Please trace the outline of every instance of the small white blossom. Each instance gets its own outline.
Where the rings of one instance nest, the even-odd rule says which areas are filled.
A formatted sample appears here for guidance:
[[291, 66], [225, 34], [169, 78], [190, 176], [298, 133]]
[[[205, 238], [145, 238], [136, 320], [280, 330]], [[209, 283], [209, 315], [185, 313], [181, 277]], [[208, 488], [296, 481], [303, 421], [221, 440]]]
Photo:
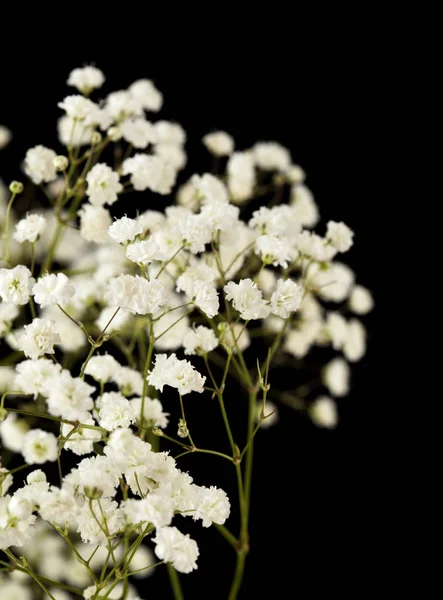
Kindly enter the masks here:
[[186, 164], [187, 160], [187, 156], [182, 146], [177, 145], [168, 143], [159, 143], [155, 145], [153, 150], [155, 155], [159, 157], [178, 171], [184, 168]]
[[357, 362], [365, 355], [366, 349], [366, 331], [361, 322], [357, 319], [351, 319], [348, 324], [346, 336], [342, 349], [344, 354], [348, 361], [353, 362]]
[[166, 256], [159, 246], [155, 239], [151, 237], [149, 239], [129, 244], [126, 249], [126, 255], [128, 259], [137, 264], [146, 265], [154, 261], [162, 261], [166, 260]]
[[108, 233], [109, 228], [112, 224], [111, 216], [108, 210], [101, 206], [94, 206], [87, 203], [82, 206], [79, 212], [80, 220], [80, 234], [85, 240], [99, 244], [103, 244], [109, 240]]
[[230, 503], [227, 494], [221, 489], [212, 486], [208, 488], [204, 487], [199, 488], [198, 493], [198, 497], [196, 511], [194, 515], [194, 519], [201, 519], [203, 527], [209, 527], [214, 523], [221, 525], [223, 525], [229, 516], [230, 512]]
[[105, 299], [109, 305], [122, 308], [127, 310], [133, 314], [152, 314], [158, 312], [159, 308], [164, 305], [166, 300], [164, 287], [160, 281], [156, 280], [149, 281], [139, 276], [122, 275], [110, 279], [107, 285], [105, 293]]
[[184, 352], [186, 355], [203, 354], [210, 352], [218, 346], [219, 341], [213, 330], [204, 326], [199, 326], [194, 329], [189, 329], [183, 339]]
[[[149, 397], [145, 397], [143, 415], [143, 421], [146, 427], [157, 427], [163, 429], [167, 428], [169, 413], [164, 413], [162, 403], [157, 399], [152, 399]], [[137, 422], [139, 422], [141, 413], [142, 403], [142, 397], [131, 398], [130, 402], [131, 408]]]
[[29, 214], [17, 223], [13, 237], [18, 243], [22, 243], [26, 242], [35, 243], [37, 239], [45, 229], [47, 221], [42, 215], [36, 214]]
[[32, 292], [36, 303], [43, 307], [59, 304], [62, 306], [66, 305], [75, 293], [75, 288], [71, 285], [67, 276], [62, 273], [56, 274], [49, 274], [39, 278], [33, 287]]
[[[92, 453], [94, 449], [93, 446], [94, 442], [100, 441], [101, 437], [101, 432], [95, 429], [85, 428], [81, 428], [71, 434], [74, 426], [69, 424], [63, 424], [62, 427], [61, 433], [63, 437], [69, 437], [66, 442], [64, 442], [63, 448], [70, 451], [79, 456]], [[95, 422], [89, 417], [82, 420], [82, 424], [95, 426]]]
[[261, 258], [266, 265], [282, 266], [284, 268], [288, 268], [288, 260], [290, 263], [294, 256], [294, 253], [290, 243], [287, 239], [269, 235], [263, 235], [258, 237], [255, 243], [255, 248], [256, 252]]
[[137, 235], [139, 235], [142, 231], [142, 224], [138, 221], [125, 216], [121, 218], [116, 220], [110, 227], [108, 231], [110, 237], [119, 243], [123, 243], [133, 241]]
[[338, 420], [337, 408], [334, 400], [326, 396], [320, 396], [310, 405], [309, 413], [314, 424], [320, 427], [331, 429], [336, 427]]
[[99, 69], [93, 66], [86, 66], [72, 70], [67, 81], [67, 85], [77, 88], [81, 93], [88, 94], [95, 89], [101, 88], [105, 80], [103, 72]]
[[0, 124], [0, 150], [6, 147], [9, 143], [12, 138], [12, 134], [10, 130], [4, 126]]
[[242, 319], [247, 320], [265, 318], [269, 315], [271, 309], [266, 304], [262, 296], [262, 293], [251, 279], [243, 279], [238, 283], [231, 281], [225, 285], [224, 289], [227, 301], [232, 301], [233, 307], [239, 312]]
[[4, 302], [5, 302], [17, 305], [23, 305], [28, 303], [31, 290], [35, 282], [29, 269], [22, 265], [18, 265], [12, 269], [0, 269], [0, 296]]
[[46, 462], [54, 462], [57, 458], [57, 440], [54, 434], [38, 429], [33, 429], [26, 434], [23, 441], [22, 453], [27, 464], [42, 464]]
[[175, 569], [182, 573], [188, 573], [197, 568], [196, 560], [199, 554], [197, 543], [190, 538], [189, 534], [183, 534], [175, 527], [164, 527], [156, 531], [156, 536], [152, 541], [156, 544], [155, 553], [160, 559], [172, 564]]
[[186, 134], [182, 127], [179, 124], [161, 120], [156, 122], [155, 125], [157, 135], [159, 143], [165, 143], [179, 145], [183, 145], [186, 140]]
[[[102, 121], [103, 117], [97, 104], [86, 98], [80, 95], [71, 95], [64, 98], [62, 102], [58, 103], [59, 108], [65, 111], [67, 116], [71, 119], [76, 122], [82, 122], [83, 125], [89, 126], [98, 124]], [[76, 127], [81, 131], [82, 124], [76, 123]]]
[[327, 240], [318, 235], [305, 230], [297, 238], [297, 248], [301, 254], [313, 260], [320, 262], [326, 262], [331, 260], [337, 252], [335, 248], [327, 243]]
[[112, 374], [111, 380], [117, 384], [122, 394], [127, 397], [135, 395], [141, 395], [143, 388], [143, 378], [139, 371], [128, 367], [118, 365], [118, 367]]
[[326, 319], [325, 326], [326, 331], [332, 343], [333, 348], [337, 350], [341, 349], [348, 336], [348, 325], [345, 318], [341, 314], [337, 312], [329, 312]]
[[228, 186], [233, 202], [242, 203], [249, 199], [253, 194], [256, 178], [254, 166], [254, 160], [251, 153], [243, 152], [236, 152], [231, 155], [227, 166], [228, 178]]
[[256, 166], [265, 171], [284, 171], [289, 168], [291, 161], [291, 156], [288, 150], [281, 145], [275, 142], [259, 142], [253, 148], [253, 154]]
[[[117, 503], [107, 498], [100, 498], [99, 500], [93, 499], [90, 504], [86, 502], [81, 509], [77, 519], [78, 526], [77, 530], [80, 534], [83, 541], [93, 544], [107, 545], [108, 541], [108, 537], [103, 531], [107, 531], [110, 537], [115, 535], [123, 525], [123, 514]], [[105, 526], [105, 518], [106, 520], [106, 529]]]
[[277, 281], [277, 286], [271, 297], [270, 304], [272, 312], [282, 318], [288, 318], [290, 314], [300, 308], [303, 296], [303, 288], [290, 279], [285, 280], [281, 279]]
[[202, 141], [207, 148], [213, 155], [218, 156], [228, 156], [232, 154], [234, 150], [234, 140], [230, 135], [223, 131], [215, 131], [217, 132], [210, 133], [204, 136]]
[[104, 206], [105, 204], [112, 205], [118, 198], [118, 193], [122, 191], [123, 187], [119, 180], [119, 175], [107, 165], [103, 163], [98, 163], [89, 171], [86, 177], [86, 181], [88, 185], [86, 191], [90, 203], [95, 206]]
[[38, 145], [28, 150], [26, 154], [24, 168], [26, 174], [36, 185], [46, 182], [54, 181], [57, 177], [56, 169], [54, 165], [54, 160], [57, 156], [54, 151], [41, 145]]
[[161, 109], [163, 102], [163, 97], [160, 91], [155, 86], [153, 82], [147, 79], [142, 79], [134, 82], [129, 88], [130, 93], [146, 111], [157, 112]]
[[347, 226], [343, 222], [339, 222], [329, 221], [327, 225], [327, 232], [326, 237], [332, 245], [339, 252], [343, 253], [348, 251], [352, 247], [353, 243], [354, 232]]
[[34, 360], [45, 354], [54, 354], [54, 344], [60, 343], [60, 337], [54, 323], [50, 320], [35, 318], [32, 323], [24, 326], [24, 331], [18, 338], [19, 347], [25, 354], [29, 358]]
[[122, 166], [122, 173], [125, 175], [131, 174], [131, 182], [135, 190], [142, 191], [149, 189], [154, 192], [164, 195], [169, 194], [175, 184], [176, 178], [176, 171], [173, 167], [158, 156], [150, 156], [143, 154], [135, 154], [134, 156], [125, 160]]
[[121, 394], [117, 392], [107, 392], [102, 395], [100, 399], [99, 422], [100, 426], [110, 431], [112, 431], [119, 427], [128, 427], [135, 419], [129, 401]]
[[291, 193], [291, 205], [294, 209], [294, 213], [301, 224], [305, 227], [311, 228], [316, 226], [320, 218], [319, 211], [314, 199], [312, 192], [304, 185], [301, 184], [292, 186]]
[[168, 385], [177, 389], [182, 396], [193, 391], [195, 392], [202, 393], [206, 377], [201, 375], [192, 365], [189, 361], [183, 360], [178, 360], [175, 354], [168, 356], [165, 354], [157, 354], [155, 357], [155, 363], [153, 368], [148, 374], [147, 379], [148, 383], [162, 392], [164, 385]]
[[113, 356], [106, 354], [102, 356], [94, 356], [90, 358], [85, 370], [85, 374], [89, 375], [99, 382], [104, 384], [108, 382], [113, 378], [114, 374], [121, 366]]
[[121, 124], [120, 129], [123, 138], [135, 148], [140, 149], [145, 149], [148, 145], [157, 142], [157, 135], [153, 124], [141, 117], [130, 120], [126, 120]]
[[219, 312], [219, 302], [217, 290], [213, 284], [198, 280], [194, 282], [192, 295], [194, 304], [204, 312], [209, 318], [213, 318]]
[[333, 396], [340, 397], [345, 396], [349, 391], [350, 368], [347, 362], [340, 358], [335, 358], [326, 365], [323, 371], [323, 382]]
[[368, 289], [364, 287], [359, 285], [355, 285], [352, 289], [351, 293], [349, 297], [349, 307], [351, 311], [357, 314], [362, 315], [369, 313], [373, 309], [374, 305], [374, 301], [372, 295]]

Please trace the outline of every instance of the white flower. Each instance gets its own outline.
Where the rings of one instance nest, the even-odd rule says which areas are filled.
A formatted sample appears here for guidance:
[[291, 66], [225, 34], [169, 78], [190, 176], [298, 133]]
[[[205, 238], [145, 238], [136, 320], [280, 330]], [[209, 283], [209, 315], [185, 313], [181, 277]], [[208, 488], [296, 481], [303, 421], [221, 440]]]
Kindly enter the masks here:
[[[101, 437], [101, 432], [95, 429], [81, 428], [74, 433], [70, 434], [74, 426], [69, 424], [63, 424], [61, 432], [62, 436], [66, 438], [69, 434], [67, 441], [63, 445], [63, 449], [70, 450], [77, 455], [82, 455], [92, 453], [94, 449], [93, 446], [94, 442], [100, 441]], [[92, 418], [82, 419], [82, 424], [94, 426], [95, 424]]]
[[256, 165], [261, 169], [267, 171], [284, 171], [289, 168], [291, 161], [291, 156], [288, 150], [281, 145], [275, 142], [258, 142], [253, 148], [253, 155]]
[[265, 403], [264, 408], [261, 402], [257, 403], [256, 416], [256, 422], [260, 421], [262, 417], [262, 408], [263, 410], [264, 419], [261, 423], [261, 428], [265, 429], [270, 427], [278, 422], [279, 416], [278, 407], [271, 401], [267, 400]]
[[12, 269], [0, 269], [0, 296], [4, 302], [5, 302], [17, 305], [23, 305], [28, 303], [31, 290], [35, 282], [29, 269], [22, 265], [18, 265]]
[[144, 499], [137, 502], [137, 512], [138, 522], [144, 522], [151, 523], [158, 529], [170, 525], [174, 514], [174, 503], [172, 499], [159, 491], [153, 491]]
[[173, 167], [177, 171], [182, 169], [185, 167], [187, 160], [187, 156], [182, 146], [177, 145], [168, 143], [160, 143], [155, 145], [153, 150], [155, 155], [163, 159], [167, 163]]
[[343, 222], [339, 222], [329, 221], [327, 225], [327, 232], [326, 237], [332, 245], [338, 251], [342, 253], [346, 252], [352, 247], [353, 243], [354, 232], [347, 226]]
[[101, 87], [105, 80], [103, 72], [99, 69], [93, 66], [86, 66], [81, 68], [77, 68], [71, 71], [67, 83], [69, 86], [76, 87], [81, 93], [88, 94], [92, 91]]
[[[62, 145], [69, 147], [77, 147], [91, 144], [91, 139], [93, 131], [92, 127], [84, 124], [84, 122], [80, 123], [64, 114], [57, 122], [57, 127], [59, 140]], [[64, 187], [64, 184], [63, 178], [61, 181]]]
[[[114, 318], [112, 318], [116, 311], [114, 307], [108, 307], [103, 309], [95, 323], [99, 330], [101, 331], [106, 328], [106, 332], [109, 334], [116, 331], [123, 329], [127, 326], [130, 319], [130, 313], [122, 309], [118, 311]], [[108, 327], [106, 326], [110, 323]]]
[[[143, 421], [146, 427], [158, 427], [162, 429], [166, 428], [168, 424], [168, 419], [169, 413], [163, 412], [163, 408], [161, 402], [157, 399], [152, 399], [149, 397], [145, 397], [143, 415]], [[137, 422], [140, 421], [142, 402], [142, 398], [138, 397], [129, 400], [131, 408]]]
[[0, 124], [0, 150], [7, 146], [10, 141], [12, 138], [12, 134], [10, 130], [4, 126]]
[[148, 281], [140, 276], [121, 275], [110, 279], [107, 285], [105, 293], [105, 299], [110, 306], [120, 307], [129, 311], [133, 314], [152, 314], [158, 312], [159, 309], [166, 301], [164, 288], [161, 282], [157, 280]]
[[18, 243], [22, 243], [27, 242], [34, 243], [44, 230], [47, 222], [43, 216], [38, 214], [29, 214], [17, 223], [13, 237]]
[[327, 333], [331, 340], [333, 348], [337, 350], [341, 349], [348, 335], [348, 325], [345, 318], [341, 314], [337, 312], [329, 312], [327, 316], [325, 326]]
[[301, 185], [294, 185], [291, 190], [291, 205], [294, 209], [294, 213], [302, 226], [311, 228], [316, 226], [320, 218], [319, 211], [314, 199], [312, 192], [305, 185], [299, 184]]
[[305, 230], [297, 237], [296, 245], [299, 252], [309, 258], [319, 262], [326, 262], [331, 260], [336, 254], [336, 249], [327, 243], [327, 240], [318, 235]]
[[283, 238], [278, 238], [277, 236], [263, 235], [258, 237], [255, 243], [255, 248], [256, 252], [261, 258], [266, 265], [272, 264], [275, 266], [281, 266], [286, 269], [288, 266], [288, 260], [290, 263], [293, 258], [293, 250], [288, 240]]
[[210, 352], [218, 346], [219, 341], [212, 329], [203, 326], [199, 326], [194, 329], [189, 329], [183, 339], [184, 352], [186, 355], [203, 354]]
[[320, 396], [310, 405], [309, 413], [314, 424], [320, 427], [331, 429], [336, 427], [338, 420], [337, 409], [334, 400], [326, 396]]
[[137, 264], [146, 265], [154, 261], [165, 261], [166, 259], [164, 252], [160, 249], [158, 244], [154, 238], [150, 237], [149, 239], [129, 244], [126, 249], [126, 255], [128, 259]]
[[219, 312], [219, 301], [217, 291], [214, 285], [200, 280], [194, 281], [192, 294], [194, 304], [204, 312], [209, 318], [213, 318]]
[[352, 289], [349, 299], [349, 307], [351, 311], [357, 314], [362, 315], [366, 314], [372, 310], [374, 306], [374, 301], [372, 296], [369, 290], [364, 287], [359, 285], [355, 285]]
[[227, 166], [228, 178], [228, 186], [233, 202], [240, 203], [244, 202], [252, 196], [254, 189], [256, 177], [255, 173], [253, 157], [251, 153], [243, 152], [236, 152], [231, 155]]
[[364, 355], [366, 351], [366, 331], [361, 322], [357, 319], [353, 319], [348, 322], [346, 339], [343, 345], [342, 351], [349, 362], [358, 362]]
[[285, 280], [279, 279], [277, 283], [277, 286], [271, 297], [270, 303], [272, 312], [282, 318], [288, 318], [292, 312], [298, 310], [301, 305], [303, 294], [303, 288], [290, 279]]
[[215, 131], [217, 132], [210, 133], [204, 136], [202, 141], [207, 148], [213, 155], [218, 156], [228, 156], [232, 154], [234, 150], [234, 140], [230, 135], [223, 131]]
[[54, 164], [54, 160], [57, 156], [54, 151], [41, 145], [38, 145], [28, 150], [26, 154], [24, 168], [26, 174], [36, 185], [46, 182], [54, 181], [57, 177], [57, 173]]
[[204, 252], [206, 243], [207, 244], [212, 240], [212, 229], [210, 220], [205, 214], [200, 213], [198, 214], [192, 214], [186, 217], [178, 223], [178, 228], [184, 240], [188, 245], [191, 252], [195, 254], [202, 252]]
[[9, 489], [13, 483], [13, 478], [11, 474], [10, 476], [8, 469], [0, 467], [0, 497], [6, 495]]
[[143, 118], [137, 118], [125, 121], [121, 124], [120, 129], [123, 138], [135, 148], [140, 149], [145, 149], [148, 145], [156, 142], [157, 138], [155, 129], [152, 123]]
[[105, 110], [111, 118], [111, 122], [114, 121], [118, 123], [130, 118], [143, 115], [143, 108], [140, 101], [128, 90], [120, 90], [111, 93], [107, 96], [106, 101]]
[[149, 372], [147, 378], [148, 383], [162, 392], [164, 385], [168, 385], [177, 389], [182, 396], [193, 391], [200, 393], [203, 392], [203, 388], [206, 378], [196, 371], [192, 364], [185, 360], [178, 360], [175, 354], [171, 354], [169, 357], [165, 354], [156, 354], [154, 367]]
[[88, 185], [86, 191], [90, 203], [95, 206], [102, 206], [106, 204], [111, 205], [118, 199], [118, 193], [122, 191], [123, 187], [119, 180], [119, 175], [107, 165], [103, 163], [98, 163], [87, 173], [86, 180]]
[[78, 531], [83, 541], [95, 544], [105, 545], [109, 542], [105, 530], [111, 536], [115, 535], [123, 525], [123, 514], [117, 503], [106, 498], [95, 499], [91, 500], [91, 503], [87, 502], [81, 509], [77, 519], [78, 527]]
[[[201, 176], [195, 175], [190, 179], [199, 197], [203, 202], [204, 204], [215, 205], [223, 205], [224, 210], [228, 210], [229, 196], [228, 191], [224, 183], [219, 179], [213, 175], [208, 173], [206, 173]], [[236, 213], [238, 214], [238, 209], [236, 209]]]
[[183, 145], [186, 140], [186, 134], [182, 127], [179, 124], [161, 120], [155, 123], [156, 132], [158, 137], [158, 142], [179, 145]]
[[259, 209], [253, 212], [253, 216], [248, 223], [249, 227], [258, 230], [261, 234], [265, 234], [269, 236], [285, 237], [293, 239], [298, 235], [301, 229], [301, 225], [296, 216], [294, 209], [287, 205], [280, 205], [270, 208], [263, 206]]
[[340, 397], [345, 396], [349, 391], [350, 368], [347, 362], [340, 358], [335, 358], [326, 365], [323, 371], [323, 382], [333, 396]]
[[[32, 532], [32, 526], [36, 520], [36, 516], [32, 514], [33, 504], [28, 500], [14, 496], [6, 496], [0, 499], [0, 549], [5, 549], [11, 546], [22, 546], [30, 539]], [[3, 584], [2, 586], [2, 594], [3, 592]]]
[[[44, 494], [43, 500], [40, 504], [39, 509], [39, 513], [42, 518], [50, 523], [54, 523], [61, 527], [65, 527], [66, 523], [75, 523], [79, 512], [79, 506], [73, 492], [66, 488], [62, 489], [51, 487], [49, 493]], [[54, 566], [54, 557], [51, 555], [51, 566], [55, 567], [54, 577], [61, 565], [56, 562]], [[63, 560], [63, 566], [66, 566], [66, 562]]]
[[59, 304], [62, 306], [66, 305], [75, 293], [75, 288], [71, 285], [67, 276], [62, 273], [56, 274], [49, 274], [39, 278], [33, 287], [32, 292], [36, 303], [43, 307]]
[[172, 564], [177, 571], [184, 573], [188, 573], [197, 568], [196, 560], [199, 554], [197, 543], [190, 538], [189, 534], [183, 534], [175, 527], [165, 527], [158, 530], [153, 541], [156, 544], [155, 553], [160, 559]]
[[129, 92], [146, 111], [157, 112], [161, 109], [163, 102], [163, 97], [161, 93], [149, 79], [142, 79], [134, 82], [129, 88]]
[[261, 290], [259, 290], [257, 286], [250, 278], [242, 279], [238, 284], [231, 281], [225, 285], [224, 290], [226, 295], [226, 299], [232, 301], [233, 307], [239, 312], [242, 319], [247, 320], [264, 318], [268, 316], [270, 312], [270, 308], [263, 299]]
[[107, 354], [102, 356], [94, 356], [90, 358], [85, 370], [85, 374], [89, 375], [99, 382], [104, 384], [111, 380], [116, 372], [121, 366], [113, 356]]
[[111, 432], [119, 427], [127, 427], [134, 422], [135, 418], [132, 412], [130, 403], [124, 396], [117, 392], [107, 392], [102, 395], [100, 399], [99, 422], [100, 426]]
[[[64, 110], [69, 118], [75, 121], [80, 121], [84, 125], [89, 126], [99, 124], [103, 118], [100, 109], [97, 104], [86, 98], [80, 95], [71, 95], [64, 98], [62, 102], [58, 103], [58, 107]], [[81, 130], [81, 124], [76, 123], [76, 127]]]
[[85, 203], [79, 211], [80, 221], [80, 231], [81, 235], [85, 240], [99, 244], [103, 244], [109, 240], [108, 233], [109, 228], [112, 224], [111, 216], [108, 210], [100, 206], [95, 206]]
[[64, 483], [68, 484], [67, 489], [72, 486], [75, 491], [77, 487], [79, 492], [88, 496], [93, 495], [99, 495], [103, 497], [111, 497], [115, 495], [117, 486], [119, 485], [120, 470], [112, 459], [107, 456], [101, 455], [97, 455], [83, 459], [71, 473], [64, 478]]
[[193, 258], [189, 265], [181, 275], [177, 278], [176, 285], [176, 290], [185, 292], [190, 297], [192, 297], [194, 283], [198, 280], [211, 284], [215, 282], [218, 277], [218, 273], [217, 269], [205, 263], [204, 261], [197, 258]]
[[200, 487], [198, 491], [198, 498], [196, 510], [194, 516], [194, 520], [201, 519], [203, 527], [209, 527], [214, 523], [221, 525], [223, 525], [229, 516], [230, 512], [230, 503], [227, 494], [223, 490], [213, 486], [209, 487]]
[[49, 388], [52, 384], [52, 380], [61, 372], [61, 366], [47, 359], [42, 358], [37, 360], [25, 360], [16, 365], [16, 374], [15, 383], [16, 389], [22, 390], [26, 394], [33, 394], [35, 400], [39, 394], [46, 396], [49, 394]]
[[114, 371], [112, 375], [112, 381], [116, 383], [124, 396], [129, 397], [137, 394], [141, 396], [143, 387], [143, 378], [139, 371], [125, 366], [119, 366]]
[[170, 193], [176, 181], [176, 170], [168, 163], [158, 156], [150, 156], [143, 154], [135, 154], [134, 156], [125, 160], [122, 166], [122, 173], [125, 175], [131, 174], [131, 182], [135, 190], [142, 191], [149, 189], [154, 192], [165, 195]]
[[[4, 366], [0, 366], [0, 395], [7, 391], [14, 390], [15, 380], [15, 372], [14, 367]], [[1, 312], [1, 307], [6, 305], [0, 303], [0, 314]], [[14, 309], [18, 308], [12, 305]]]
[[139, 235], [142, 231], [142, 224], [138, 221], [125, 216], [121, 218], [116, 220], [109, 228], [108, 232], [110, 236], [114, 240], [119, 243], [123, 243], [133, 241], [137, 235]]
[[22, 453], [27, 464], [42, 464], [46, 462], [54, 462], [57, 458], [57, 439], [54, 434], [38, 429], [33, 429], [26, 434], [23, 441]]
[[327, 301], [340, 302], [344, 301], [348, 296], [354, 282], [354, 273], [347, 265], [340, 263], [334, 261], [327, 270], [319, 270], [312, 279], [311, 285], [322, 299]]
[[47, 395], [47, 402], [49, 414], [71, 420], [81, 420], [90, 416], [88, 412], [93, 408], [92, 393], [96, 392], [94, 387], [89, 385], [81, 379], [72, 376], [68, 370], [63, 370], [62, 372], [47, 380], [44, 395]]
[[60, 337], [56, 329], [54, 322], [44, 319], [35, 318], [30, 325], [25, 325], [24, 331], [19, 337], [18, 343], [20, 348], [25, 354], [29, 358], [34, 360], [45, 354], [54, 354], [54, 344], [60, 343]]
[[25, 436], [29, 428], [28, 423], [23, 419], [18, 419], [16, 414], [9, 413], [6, 419], [0, 422], [0, 434], [2, 445], [9, 450], [16, 453], [21, 452], [23, 445], [24, 436]]

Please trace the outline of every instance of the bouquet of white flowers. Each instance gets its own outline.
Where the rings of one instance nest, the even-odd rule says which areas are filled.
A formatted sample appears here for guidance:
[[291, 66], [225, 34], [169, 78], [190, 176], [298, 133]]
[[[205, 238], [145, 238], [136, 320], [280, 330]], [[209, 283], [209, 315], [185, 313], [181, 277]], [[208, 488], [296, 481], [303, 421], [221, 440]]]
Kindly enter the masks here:
[[[349, 362], [359, 361], [365, 353], [365, 328], [356, 317], [372, 310], [371, 292], [356, 284], [353, 271], [336, 258], [353, 246], [353, 231], [342, 222], [328, 221], [325, 236], [313, 232], [320, 214], [301, 167], [292, 163], [290, 152], [276, 142], [260, 142], [245, 150], [236, 150], [233, 137], [223, 131], [211, 132], [202, 139], [219, 168], [211, 173], [196, 174], [176, 189], [176, 180], [186, 163], [186, 133], [179, 124], [145, 117], [161, 110], [164, 97], [150, 80], [140, 80], [96, 103], [89, 96], [106, 81], [102, 72], [93, 66], [72, 70], [67, 83], [79, 92], [62, 100], [58, 131], [63, 154], [41, 145], [28, 149], [22, 166], [28, 179], [42, 191], [42, 203], [23, 215], [21, 200], [28, 190], [21, 181], [0, 188], [2, 243], [0, 250], [0, 329], [3, 359], [0, 368], [0, 583], [2, 600], [40, 598], [139, 599], [130, 579], [148, 576], [156, 566], [167, 566], [175, 599], [183, 598], [179, 576], [198, 569], [198, 542], [180, 530], [179, 514], [218, 530], [238, 556], [228, 599], [238, 598], [248, 547], [254, 439], [261, 429], [277, 422], [279, 400], [307, 414], [318, 427], [334, 428], [338, 418], [334, 399], [349, 391]], [[325, 391], [319, 395], [305, 383], [282, 395], [273, 387], [272, 368], [277, 360], [302, 365], [313, 346], [331, 346], [340, 355], [322, 365], [315, 376]], [[217, 486], [216, 470], [208, 481], [194, 483], [192, 475], [180, 469], [181, 456], [193, 453], [211, 454], [214, 461], [228, 461], [238, 488], [239, 531], [227, 525], [233, 500]], [[200, 446], [198, 433], [187, 415], [187, 406], [197, 401], [195, 394], [217, 401], [230, 452]], [[164, 211], [144, 209], [113, 220], [111, 210], [127, 193], [143, 194], [143, 207], [154, 193], [172, 199]], [[225, 400], [231, 385], [243, 388], [248, 411], [244, 440], [236, 440], [231, 423], [240, 417], [226, 409]], [[178, 422], [169, 422], [167, 386], [173, 390], [180, 415]], [[0, 148], [7, 145], [12, 134], [0, 126]], [[163, 439], [178, 452], [161, 450]]]

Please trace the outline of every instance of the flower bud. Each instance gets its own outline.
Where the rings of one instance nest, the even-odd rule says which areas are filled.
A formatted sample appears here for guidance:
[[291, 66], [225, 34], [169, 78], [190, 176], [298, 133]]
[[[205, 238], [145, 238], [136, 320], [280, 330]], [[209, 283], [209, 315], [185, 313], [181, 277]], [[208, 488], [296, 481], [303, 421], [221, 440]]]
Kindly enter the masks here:
[[58, 155], [60, 156], [56, 156], [53, 162], [54, 166], [57, 171], [64, 171], [67, 169], [69, 162], [67, 157], [62, 155]]
[[9, 190], [14, 194], [19, 194], [23, 192], [23, 187], [24, 189], [23, 183], [16, 181], [12, 181], [9, 186]]
[[107, 133], [110, 140], [114, 142], [120, 140], [122, 136], [122, 135], [119, 128], [114, 126], [110, 128], [109, 129]]
[[91, 138], [91, 145], [96, 145], [100, 143], [102, 139], [102, 135], [97, 131], [96, 131], [92, 133]]
[[180, 436], [178, 437], [184, 438], [188, 437], [189, 433], [186, 422], [182, 419], [179, 420], [177, 435]]

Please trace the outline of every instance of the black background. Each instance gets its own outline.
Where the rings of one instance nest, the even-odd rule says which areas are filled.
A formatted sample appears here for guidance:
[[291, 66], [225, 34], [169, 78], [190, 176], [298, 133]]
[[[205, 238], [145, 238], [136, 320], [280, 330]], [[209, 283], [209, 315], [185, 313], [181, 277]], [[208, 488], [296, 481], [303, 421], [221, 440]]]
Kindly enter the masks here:
[[[137, 78], [152, 78], [166, 98], [160, 117], [181, 122], [188, 134], [189, 173], [204, 171], [199, 160], [207, 160], [199, 139], [207, 132], [220, 127], [233, 135], [240, 150], [259, 140], [276, 140], [290, 148], [294, 160], [307, 171], [307, 181], [320, 207], [323, 224], [330, 218], [345, 221], [355, 232], [355, 244], [345, 259], [357, 272], [357, 281], [373, 291], [377, 308], [365, 321], [369, 330], [368, 355], [354, 367], [352, 392], [339, 402], [340, 422], [336, 431], [317, 430], [307, 419], [282, 406], [279, 425], [258, 434], [251, 511], [251, 546], [241, 598], [252, 598], [256, 593], [284, 598], [315, 598], [324, 592], [356, 594], [373, 586], [376, 569], [367, 549], [374, 521], [373, 508], [375, 501], [373, 460], [377, 445], [374, 424], [384, 400], [379, 394], [379, 374], [382, 369], [383, 292], [379, 276], [382, 244], [376, 222], [380, 191], [377, 181], [381, 168], [373, 151], [382, 89], [374, 73], [374, 55], [355, 35], [343, 38], [343, 31], [324, 39], [318, 31], [299, 44], [300, 23], [290, 32], [277, 30], [274, 22], [264, 23], [257, 36], [226, 30], [199, 38], [196, 32], [175, 45], [166, 37], [153, 40], [149, 35], [135, 48], [131, 41], [102, 36], [98, 41], [91, 30], [80, 32], [76, 43], [60, 46], [56, 32], [33, 40], [25, 39], [26, 57], [14, 52], [2, 65], [3, 92], [0, 96], [0, 121], [14, 131], [14, 140], [0, 158], [0, 173], [6, 181], [20, 176], [18, 166], [28, 148], [39, 143], [54, 147], [56, 118], [61, 114], [56, 103], [73, 90], [64, 84], [71, 68], [94, 62], [107, 75], [105, 93], [124, 88]], [[227, 598], [228, 577], [234, 568], [234, 554], [216, 532], [177, 523], [180, 528], [194, 532], [201, 549], [198, 572], [181, 578], [186, 598]], [[231, 469], [220, 460], [192, 455], [183, 459], [182, 468], [191, 472], [198, 484], [223, 486], [235, 501], [235, 483]], [[222, 447], [225, 442], [216, 409], [197, 397], [188, 419], [208, 428], [201, 434], [201, 445]], [[171, 598], [165, 570], [160, 571], [140, 588], [143, 598]], [[228, 410], [244, 411], [245, 399], [241, 394], [228, 398]], [[236, 531], [236, 512], [226, 524]]]

